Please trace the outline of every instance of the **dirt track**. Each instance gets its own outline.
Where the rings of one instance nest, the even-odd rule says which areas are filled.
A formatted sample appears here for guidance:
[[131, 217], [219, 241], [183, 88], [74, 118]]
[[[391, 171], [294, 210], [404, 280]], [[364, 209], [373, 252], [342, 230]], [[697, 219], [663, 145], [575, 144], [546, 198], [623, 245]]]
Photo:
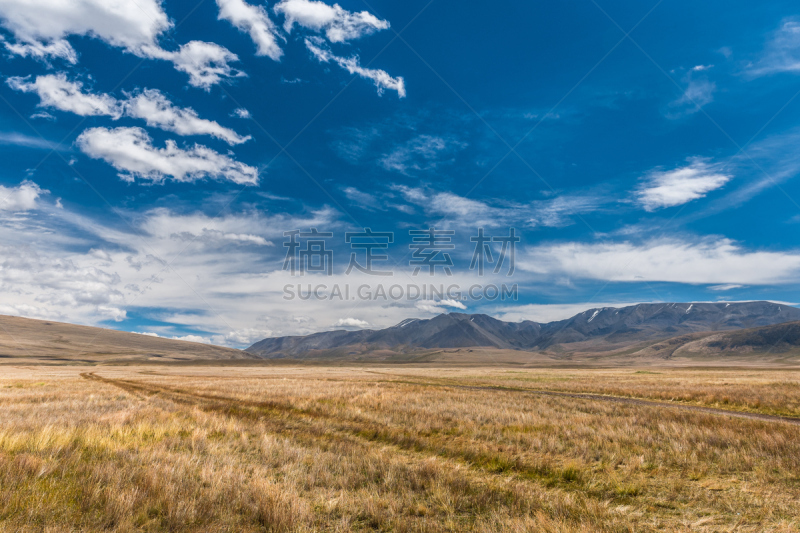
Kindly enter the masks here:
[[[677, 409], [716, 415], [772, 422], [784, 422], [800, 426], [800, 418], [729, 410], [724, 409], [634, 398], [586, 393], [575, 393], [518, 388], [511, 388], [492, 386], [477, 386], [409, 381], [403, 383], [425, 386], [471, 390], [493, 390], [507, 392], [516, 392], [534, 395], [571, 398], [650, 407]], [[184, 397], [194, 397], [198, 399], [213, 400], [225, 400], [230, 401], [235, 399], [209, 395], [193, 394], [183, 390], [166, 387], [161, 387], [143, 382], [139, 383], [128, 380], [119, 380], [104, 378], [93, 373], [81, 373], [82, 378], [101, 381], [120, 387], [130, 392], [170, 393]]]

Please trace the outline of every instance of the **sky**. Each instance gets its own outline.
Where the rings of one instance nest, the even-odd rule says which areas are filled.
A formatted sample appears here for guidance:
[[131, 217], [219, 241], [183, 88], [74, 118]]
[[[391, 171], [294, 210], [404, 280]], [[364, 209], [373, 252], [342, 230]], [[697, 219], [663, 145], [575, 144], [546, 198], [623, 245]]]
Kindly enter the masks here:
[[[796, 2], [575, 1], [551, 2], [342, 1], [148, 0], [114, 3], [103, 0], [1, 0], [0, 5], [0, 221], [0, 313], [83, 324], [237, 347], [271, 336], [298, 335], [333, 329], [379, 328], [451, 311], [488, 314], [505, 320], [556, 321], [590, 308], [650, 302], [771, 300], [796, 305], [800, 299], [800, 11]], [[433, 246], [424, 246], [431, 229], [440, 231]]]

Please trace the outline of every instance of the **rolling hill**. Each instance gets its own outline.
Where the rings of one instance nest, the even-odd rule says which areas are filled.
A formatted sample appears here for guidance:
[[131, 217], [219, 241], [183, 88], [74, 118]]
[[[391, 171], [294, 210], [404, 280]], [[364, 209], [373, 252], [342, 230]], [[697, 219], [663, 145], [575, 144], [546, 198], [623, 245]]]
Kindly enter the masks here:
[[249, 358], [248, 354], [240, 350], [99, 328], [10, 316], [0, 315], [0, 363], [19, 362], [23, 361], [52, 363], [83, 362], [87, 363], [131, 361], [135, 360], [160, 361], [225, 360]]

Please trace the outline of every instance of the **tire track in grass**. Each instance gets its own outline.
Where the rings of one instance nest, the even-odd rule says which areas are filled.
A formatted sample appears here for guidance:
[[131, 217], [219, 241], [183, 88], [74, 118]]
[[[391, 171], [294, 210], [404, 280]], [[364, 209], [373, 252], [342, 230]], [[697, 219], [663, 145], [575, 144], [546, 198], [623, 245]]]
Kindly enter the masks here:
[[[362, 446], [382, 445], [391, 447], [401, 453], [412, 453], [416, 459], [420, 457], [452, 460], [462, 466], [466, 466], [491, 476], [516, 476], [521, 480], [545, 482], [550, 488], [562, 478], [561, 468], [553, 468], [548, 465], [526, 463], [508, 453], [490, 453], [449, 447], [446, 442], [432, 442], [426, 436], [410, 432], [406, 426], [380, 424], [373, 420], [356, 418], [345, 420], [319, 410], [303, 409], [277, 402], [245, 400], [229, 397], [191, 392], [180, 388], [129, 380], [104, 378], [93, 373], [84, 373], [81, 377], [114, 385], [127, 391], [141, 391], [181, 403], [195, 405], [208, 410], [242, 418], [256, 419], [271, 424], [273, 430], [280, 434], [285, 434], [306, 445], [320, 447], [325, 443], [335, 439]], [[314, 427], [310, 422], [316, 419], [325, 422], [326, 428]], [[569, 483], [559, 488], [574, 489]]]
[[[572, 504], [581, 507], [598, 504], [608, 498], [587, 492], [580, 484], [557, 486], [552, 483], [538, 484], [550, 480], [549, 476], [520, 466], [504, 467], [493, 458], [471, 460], [454, 450], [434, 449], [421, 440], [412, 438], [398, 438], [387, 425], [385, 432], [358, 426], [358, 421], [347, 421], [322, 412], [298, 408], [276, 402], [262, 402], [208, 394], [195, 393], [178, 388], [130, 380], [105, 378], [92, 373], [81, 373], [82, 378], [115, 386], [130, 393], [136, 392], [153, 395], [181, 404], [195, 406], [206, 411], [264, 423], [273, 433], [290, 439], [303, 446], [326, 450], [337, 444], [348, 444], [369, 452], [380, 446], [392, 449], [392, 454], [416, 465], [432, 460], [468, 485], [476, 492], [488, 492], [501, 507], [513, 497], [507, 484], [511, 480], [524, 483], [537, 482], [537, 490], [551, 493], [561, 501], [580, 495], [580, 500]], [[314, 427], [309, 419], [324, 421], [326, 428]], [[540, 502], [532, 501], [527, 504], [535, 511]], [[456, 482], [452, 490], [459, 491], [460, 483]], [[561, 511], [549, 509], [557, 515]], [[373, 420], [364, 421], [375, 424]]]
[[[257, 420], [267, 424], [273, 432], [290, 438], [304, 446], [328, 449], [341, 442], [369, 450], [381, 445], [393, 448], [394, 452], [416, 462], [434, 459], [453, 470], [465, 466], [479, 477], [471, 482], [492, 486], [494, 480], [516, 480], [534, 483], [543, 490], [556, 490], [588, 498], [596, 502], [607, 501], [614, 496], [601, 486], [593, 486], [590, 479], [574, 479], [567, 471], [570, 467], [543, 459], [526, 460], [504, 450], [487, 450], [453, 447], [448, 441], [411, 431], [405, 426], [389, 425], [369, 419], [344, 419], [318, 409], [305, 409], [278, 402], [247, 400], [189, 391], [180, 388], [129, 380], [103, 378], [93, 373], [86, 373], [82, 377], [108, 383], [129, 391], [134, 390], [160, 396], [166, 399], [235, 417]], [[430, 383], [410, 381], [386, 381], [387, 384], [423, 386], [468, 390], [529, 393], [533, 395], [558, 397], [570, 399], [612, 402], [639, 407], [670, 407], [708, 414], [732, 416], [760, 421], [786, 421], [782, 417], [730, 411], [591, 394], [568, 393], [488, 386], [474, 386]], [[314, 424], [315, 420], [324, 424], [324, 428]]]
[[[382, 383], [394, 383], [413, 384], [423, 386], [449, 388], [457, 389], [525, 393], [533, 395], [571, 398], [615, 403], [647, 407], [676, 409], [696, 412], [700, 413], [771, 422], [784, 422], [800, 426], [800, 418], [788, 416], [749, 412], [671, 402], [602, 394], [569, 392], [487, 385], [466, 385], [445, 381], [446, 377], [438, 382], [420, 382], [408, 380], [387, 380]], [[400, 374], [383, 374], [409, 378]], [[373, 371], [374, 375], [383, 373]]]

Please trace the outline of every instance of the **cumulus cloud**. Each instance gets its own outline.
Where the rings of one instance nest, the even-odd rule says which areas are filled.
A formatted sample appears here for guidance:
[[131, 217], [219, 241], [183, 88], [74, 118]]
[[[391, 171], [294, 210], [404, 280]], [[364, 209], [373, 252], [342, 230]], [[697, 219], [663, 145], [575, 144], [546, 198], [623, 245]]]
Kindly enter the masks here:
[[232, 145], [246, 142], [250, 137], [244, 137], [216, 122], [200, 118], [193, 109], [176, 107], [160, 91], [153, 89], [146, 89], [128, 96], [127, 100], [119, 100], [107, 94], [98, 94], [84, 91], [82, 83], [69, 81], [63, 73], [39, 76], [31, 83], [26, 78], [12, 77], [6, 81], [15, 90], [37, 93], [40, 99], [39, 106], [53, 108], [83, 116], [109, 116], [115, 120], [123, 116], [145, 120], [148, 126], [155, 127], [182, 135], [208, 135], [223, 140]]
[[36, 42], [24, 44], [16, 43], [4, 43], [8, 51], [15, 55], [23, 57], [31, 57], [38, 60], [46, 62], [51, 58], [59, 58], [73, 64], [77, 63], [77, 54], [69, 43], [65, 40], [56, 40], [47, 44]]
[[109, 129], [100, 127], [84, 131], [76, 141], [80, 149], [92, 158], [104, 160], [120, 171], [120, 178], [131, 181], [135, 178], [150, 180], [159, 183], [168, 178], [181, 182], [191, 182], [204, 178], [226, 179], [238, 184], [258, 184], [258, 169], [236, 161], [227, 156], [201, 145], [195, 144], [192, 148], [180, 149], [173, 140], [167, 140], [165, 149], [154, 147], [148, 134], [142, 128], [121, 128]]
[[784, 72], [800, 72], [800, 20], [793, 18], [789, 18], [782, 21], [781, 25], [771, 36], [760, 58], [750, 65], [746, 72], [751, 76], [755, 77]]
[[7, 79], [7, 84], [14, 90], [31, 93], [36, 93], [40, 99], [39, 106], [44, 107], [54, 108], [84, 116], [96, 116], [103, 115], [118, 118], [122, 115], [122, 107], [116, 99], [108, 95], [83, 92], [83, 83], [69, 81], [64, 73], [53, 75], [38, 76], [34, 81], [28, 81], [28, 77], [11, 77]]
[[657, 170], [648, 174], [636, 192], [637, 200], [646, 211], [654, 211], [663, 208], [680, 205], [706, 196], [707, 193], [720, 188], [728, 182], [733, 176], [721, 172], [717, 167], [699, 159], [694, 159], [689, 165], [668, 171]]
[[517, 268], [541, 274], [570, 276], [576, 278], [623, 282], [651, 281], [700, 284], [766, 285], [796, 280], [800, 270], [800, 253], [790, 251], [784, 252], [754, 251], [746, 250], [730, 239], [708, 239], [695, 242], [671, 239], [650, 241], [639, 244], [629, 242], [585, 243], [570, 242], [539, 246], [531, 250], [523, 259], [517, 258]]
[[176, 52], [166, 51], [159, 48], [149, 50], [150, 57], [168, 60], [172, 62], [177, 70], [188, 73], [190, 85], [208, 90], [213, 85], [217, 84], [224, 78], [244, 76], [243, 73], [232, 68], [229, 63], [238, 61], [238, 56], [218, 44], [199, 41], [192, 41], [183, 45]]
[[435, 302], [439, 305], [465, 310], [466, 309], [466, 305], [459, 301], [451, 299], [446, 299]]
[[262, 6], [253, 6], [241, 0], [216, 0], [219, 8], [219, 20], [226, 20], [242, 32], [248, 33], [257, 47], [257, 55], [269, 57], [275, 61], [279, 61], [283, 53], [277, 41], [278, 39], [273, 22], [269, 18], [266, 9]]
[[354, 318], [341, 318], [333, 324], [333, 327], [345, 327], [366, 328], [371, 325], [366, 321]]
[[454, 308], [464, 310], [466, 309], [466, 305], [456, 300], [450, 299], [444, 299], [442, 300], [421, 300], [415, 303], [415, 308], [419, 310], [427, 313], [440, 314], [448, 312], [447, 308]]
[[378, 93], [382, 94], [385, 89], [397, 91], [399, 97], [402, 98], [406, 96], [404, 81], [402, 77], [395, 78], [391, 76], [386, 72], [382, 70], [365, 68], [361, 66], [358, 56], [354, 56], [347, 58], [334, 55], [331, 51], [325, 48], [319, 40], [305, 39], [305, 43], [307, 47], [318, 61], [325, 63], [334, 62], [350, 73], [372, 81], [378, 89]]
[[[0, 250], [0, 278], [3, 282], [25, 292], [22, 304], [10, 301], [19, 299], [6, 294], [4, 304], [4, 311], [27, 316], [54, 318], [60, 314], [57, 309], [65, 310], [72, 308], [88, 307], [101, 317], [118, 321], [126, 318], [126, 313], [120, 306], [123, 300], [122, 294], [118, 289], [120, 278], [117, 274], [94, 265], [80, 265], [69, 259], [40, 254], [30, 250], [3, 246]], [[23, 305], [21, 309], [12, 309], [18, 305]], [[39, 289], [31, 292], [32, 287]]]
[[138, 0], [134, 2], [111, 2], [104, 0], [7, 0], [0, 3], [0, 24], [14, 36], [16, 42], [4, 44], [10, 52], [39, 59], [60, 58], [72, 63], [77, 63], [77, 54], [67, 40], [69, 36], [87, 36], [97, 38], [112, 46], [119, 47], [139, 57], [171, 61], [177, 69], [190, 75], [190, 85], [206, 88], [226, 77], [240, 75], [227, 64], [238, 59], [236, 55], [217, 44], [195, 41], [185, 44], [177, 51], [165, 51], [158, 43], [158, 37], [173, 26], [158, 0]]
[[349, 41], [389, 28], [389, 22], [378, 18], [366, 11], [358, 12], [351, 12], [342, 8], [337, 4], [331, 6], [323, 2], [310, 0], [284, 0], [274, 7], [275, 12], [281, 14], [285, 17], [284, 30], [290, 33], [295, 23], [305, 28], [318, 32], [324, 32], [328, 40], [333, 43]]
[[160, 91], [153, 89], [147, 89], [137, 94], [133, 95], [124, 103], [125, 113], [128, 116], [145, 120], [148, 126], [155, 127], [182, 135], [208, 135], [223, 140], [232, 145], [240, 144], [249, 140], [251, 136], [241, 136], [232, 130], [224, 127], [213, 121], [200, 118], [192, 108], [179, 108], [173, 105]]
[[[134, 313], [165, 325], [145, 329], [165, 337], [200, 336], [207, 342], [242, 347], [268, 336], [309, 333], [327, 329], [341, 317], [350, 317], [352, 302], [285, 301], [281, 297], [284, 285], [299, 281], [280, 269], [286, 251], [282, 246], [263, 246], [265, 242], [282, 242], [285, 229], [315, 227], [340, 229], [341, 214], [331, 208], [295, 214], [255, 210], [214, 216], [172, 209], [155, 209], [131, 214], [132, 229], [89, 218], [66, 207], [57, 209], [41, 198], [36, 209], [18, 217], [0, 217], [0, 313], [95, 325], [104, 324]], [[366, 313], [384, 327], [408, 317], [409, 308], [385, 308], [382, 302], [365, 303]], [[356, 282], [341, 274], [336, 283]], [[60, 231], [42, 232], [43, 227]], [[373, 281], [366, 276], [359, 283]]]
[[36, 209], [37, 205], [37, 200], [41, 195], [50, 192], [40, 188], [36, 183], [26, 180], [16, 187], [8, 187], [0, 186], [0, 211], [9, 211], [13, 212], [26, 211]]
[[113, 46], [120, 47], [142, 56], [146, 48], [156, 46], [158, 36], [173, 25], [157, 0], [138, 0], [134, 2], [110, 2], [103, 0], [6, 0], [0, 4], [0, 24], [15, 36], [19, 44], [29, 47], [37, 53], [62, 57], [76, 55], [64, 38], [71, 35], [96, 37]]
[[148, 331], [140, 332], [133, 332], [142, 335], [179, 340], [204, 344], [223, 346], [245, 347], [251, 345], [260, 340], [274, 335], [270, 329], [247, 328], [245, 329], [235, 330], [224, 334], [210, 335], [163, 335], [153, 332]]

